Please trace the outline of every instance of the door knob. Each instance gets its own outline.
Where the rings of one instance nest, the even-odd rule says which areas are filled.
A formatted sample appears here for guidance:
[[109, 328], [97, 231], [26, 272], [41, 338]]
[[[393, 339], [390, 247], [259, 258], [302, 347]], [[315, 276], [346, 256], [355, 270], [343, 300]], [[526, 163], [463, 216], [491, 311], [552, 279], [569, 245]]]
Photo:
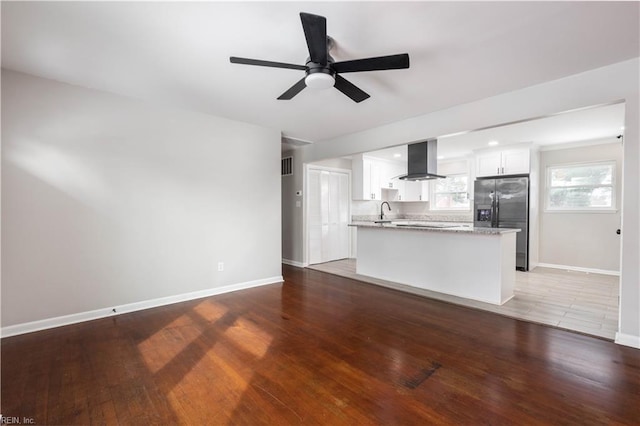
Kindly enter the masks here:
[[621, 229], [617, 229], [616, 232], [616, 234], [620, 235], [621, 233]]

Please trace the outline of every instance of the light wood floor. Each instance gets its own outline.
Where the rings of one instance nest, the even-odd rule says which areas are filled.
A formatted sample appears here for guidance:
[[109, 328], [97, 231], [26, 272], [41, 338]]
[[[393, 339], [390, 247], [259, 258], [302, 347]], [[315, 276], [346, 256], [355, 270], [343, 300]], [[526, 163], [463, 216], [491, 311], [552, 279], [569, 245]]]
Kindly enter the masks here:
[[359, 425], [638, 425], [640, 414], [640, 357], [637, 349], [617, 345], [609, 341], [405, 293], [322, 272], [283, 265], [284, 282], [1, 339], [1, 414], [6, 417], [26, 418], [39, 425]]
[[607, 339], [614, 340], [618, 325], [618, 312], [619, 278], [615, 276], [568, 271], [540, 267], [528, 272], [517, 271], [516, 278], [515, 297], [504, 305], [499, 306], [414, 288], [400, 284], [356, 274], [356, 259], [346, 259], [320, 264], [310, 265], [309, 268], [388, 287], [399, 289], [432, 298], [497, 313], [511, 317], [553, 326]]

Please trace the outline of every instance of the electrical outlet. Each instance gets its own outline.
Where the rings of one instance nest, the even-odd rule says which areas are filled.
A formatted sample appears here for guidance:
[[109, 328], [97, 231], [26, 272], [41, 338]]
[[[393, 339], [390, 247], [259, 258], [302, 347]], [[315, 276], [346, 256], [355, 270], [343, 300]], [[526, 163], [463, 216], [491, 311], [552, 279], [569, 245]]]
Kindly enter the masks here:
[[224, 262], [218, 262], [218, 264], [217, 268], [219, 272], [222, 271], [224, 271]]

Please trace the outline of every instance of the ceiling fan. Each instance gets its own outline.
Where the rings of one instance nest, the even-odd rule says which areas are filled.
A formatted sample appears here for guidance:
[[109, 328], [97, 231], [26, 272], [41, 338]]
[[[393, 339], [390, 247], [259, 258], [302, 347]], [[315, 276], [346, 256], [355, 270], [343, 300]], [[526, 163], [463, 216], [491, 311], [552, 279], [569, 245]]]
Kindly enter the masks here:
[[327, 36], [326, 27], [326, 17], [305, 13], [300, 13], [301, 20], [310, 56], [307, 60], [305, 65], [292, 64], [236, 57], [230, 57], [231, 63], [293, 69], [305, 71], [305, 76], [276, 99], [283, 100], [290, 100], [307, 86], [320, 89], [334, 87], [357, 103], [369, 98], [368, 94], [344, 78], [340, 74], [344, 73], [370, 71], [401, 69], [409, 68], [409, 54], [401, 54], [337, 62], [329, 54], [334, 42], [332, 38]]

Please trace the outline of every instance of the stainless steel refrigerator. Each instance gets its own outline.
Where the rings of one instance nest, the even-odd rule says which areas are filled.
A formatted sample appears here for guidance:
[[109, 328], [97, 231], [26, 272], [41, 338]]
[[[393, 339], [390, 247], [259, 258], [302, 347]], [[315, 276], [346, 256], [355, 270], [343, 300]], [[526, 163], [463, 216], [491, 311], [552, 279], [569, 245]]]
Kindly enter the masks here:
[[522, 230], [516, 234], [516, 269], [525, 271], [529, 269], [528, 259], [529, 233], [529, 176], [513, 176], [501, 178], [479, 178], [475, 181], [474, 190], [474, 227], [517, 228]]

